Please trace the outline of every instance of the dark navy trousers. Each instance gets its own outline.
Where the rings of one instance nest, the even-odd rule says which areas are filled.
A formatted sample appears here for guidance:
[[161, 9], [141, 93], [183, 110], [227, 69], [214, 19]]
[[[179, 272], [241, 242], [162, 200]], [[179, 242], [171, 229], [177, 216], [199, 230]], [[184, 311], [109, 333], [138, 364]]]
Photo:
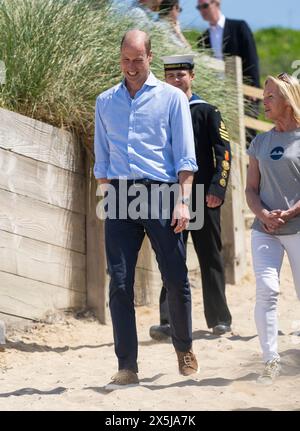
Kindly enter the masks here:
[[[204, 224], [201, 230], [192, 230], [191, 234], [195, 251], [196, 251], [201, 270], [202, 288], [204, 307], [204, 312], [208, 328], [211, 328], [219, 324], [231, 325], [232, 319], [227, 303], [225, 292], [225, 279], [224, 266], [221, 252], [222, 252], [221, 232], [220, 217], [221, 211], [220, 207], [216, 208], [208, 208], [205, 204], [204, 211]], [[161, 324], [166, 324], [169, 320], [168, 313], [167, 293], [163, 285], [160, 296], [160, 320]], [[185, 244], [187, 243], [188, 235], [189, 231], [184, 231], [183, 235]]]
[[150, 219], [150, 206], [149, 204], [149, 217], [144, 219], [140, 218], [136, 220], [130, 218], [122, 219], [105, 219], [105, 239], [108, 268], [110, 277], [109, 302], [112, 320], [115, 350], [118, 359], [119, 369], [128, 369], [138, 372], [137, 362], [138, 346], [134, 301], [134, 289], [135, 269], [138, 256], [145, 234], [149, 237], [153, 249], [155, 253], [161, 274], [163, 283], [168, 293], [168, 302], [173, 345], [179, 351], [188, 351], [192, 345], [191, 295], [185, 260], [185, 250], [182, 235], [174, 233], [170, 218], [164, 220], [161, 213], [160, 219]]

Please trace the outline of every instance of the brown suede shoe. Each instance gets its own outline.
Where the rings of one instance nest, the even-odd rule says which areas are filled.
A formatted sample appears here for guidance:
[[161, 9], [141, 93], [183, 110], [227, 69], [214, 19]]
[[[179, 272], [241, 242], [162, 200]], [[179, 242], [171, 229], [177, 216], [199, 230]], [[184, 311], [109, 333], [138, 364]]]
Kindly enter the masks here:
[[111, 381], [107, 386], [106, 384], [106, 389], [116, 389], [128, 386], [135, 385], [139, 384], [139, 380], [137, 375], [134, 371], [125, 369], [121, 369], [112, 377]]
[[188, 376], [195, 373], [198, 373], [199, 371], [198, 363], [196, 357], [192, 351], [193, 350], [191, 350], [187, 352], [181, 352], [176, 350], [176, 352], [178, 359], [179, 373], [185, 376]]

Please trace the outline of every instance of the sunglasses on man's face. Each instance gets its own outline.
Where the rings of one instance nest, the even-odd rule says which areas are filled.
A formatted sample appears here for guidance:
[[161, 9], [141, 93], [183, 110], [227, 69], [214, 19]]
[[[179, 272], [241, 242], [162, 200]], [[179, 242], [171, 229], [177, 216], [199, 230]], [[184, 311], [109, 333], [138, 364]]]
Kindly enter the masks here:
[[201, 6], [200, 4], [196, 6], [196, 9], [199, 10], [204, 10], [208, 8], [213, 2], [213, 1], [209, 3], [203, 3]]

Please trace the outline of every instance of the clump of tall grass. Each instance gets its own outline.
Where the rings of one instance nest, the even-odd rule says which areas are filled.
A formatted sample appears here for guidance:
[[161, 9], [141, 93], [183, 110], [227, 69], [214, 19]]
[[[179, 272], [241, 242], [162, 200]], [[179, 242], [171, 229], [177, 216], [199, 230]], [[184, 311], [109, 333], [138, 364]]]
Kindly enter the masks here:
[[[119, 82], [121, 75], [119, 65], [119, 48], [121, 38], [125, 31], [138, 26], [129, 13], [119, 13], [109, 0], [0, 0], [0, 58], [6, 65], [6, 83], [0, 86], [0, 106], [51, 124], [78, 132], [88, 140], [92, 137], [93, 129], [95, 99], [99, 93]], [[235, 107], [231, 103], [234, 88], [228, 84], [228, 80], [220, 78], [217, 73], [201, 64], [201, 75], [196, 79], [195, 90], [203, 90], [208, 101], [219, 105], [225, 117], [230, 118]], [[154, 24], [151, 29], [154, 57], [152, 70], [162, 79], [164, 73], [160, 56], [185, 52], [171, 44], [167, 34]], [[139, 23], [139, 27], [143, 29], [143, 24]]]
[[105, 1], [99, 9], [90, 8], [90, 1], [30, 0], [3, 0], [0, 4], [0, 57], [6, 65], [6, 84], [1, 88], [0, 99], [1, 106], [58, 126], [86, 130], [92, 120], [93, 108], [96, 94], [116, 83], [119, 77], [118, 56], [119, 34], [127, 29], [127, 20], [117, 20]]

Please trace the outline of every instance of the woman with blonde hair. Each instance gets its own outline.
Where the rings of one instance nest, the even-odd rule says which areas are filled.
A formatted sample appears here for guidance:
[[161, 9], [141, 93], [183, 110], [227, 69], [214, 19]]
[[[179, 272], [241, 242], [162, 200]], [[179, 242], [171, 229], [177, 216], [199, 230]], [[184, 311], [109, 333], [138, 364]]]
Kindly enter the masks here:
[[258, 379], [259, 383], [270, 384], [280, 371], [280, 358], [277, 345], [278, 328], [277, 319], [277, 302], [279, 291], [279, 276], [285, 251], [288, 257], [298, 298], [300, 299], [300, 262], [299, 258], [300, 244], [300, 85], [298, 79], [286, 73], [282, 73], [276, 77], [269, 76], [265, 82], [264, 91], [264, 108], [266, 117], [274, 122], [275, 127], [268, 132], [258, 135], [252, 142], [248, 150], [250, 158], [247, 178], [246, 195], [248, 204], [256, 217], [252, 226], [252, 253], [253, 265], [256, 278], [256, 294], [255, 319], [265, 367], [263, 373]]

